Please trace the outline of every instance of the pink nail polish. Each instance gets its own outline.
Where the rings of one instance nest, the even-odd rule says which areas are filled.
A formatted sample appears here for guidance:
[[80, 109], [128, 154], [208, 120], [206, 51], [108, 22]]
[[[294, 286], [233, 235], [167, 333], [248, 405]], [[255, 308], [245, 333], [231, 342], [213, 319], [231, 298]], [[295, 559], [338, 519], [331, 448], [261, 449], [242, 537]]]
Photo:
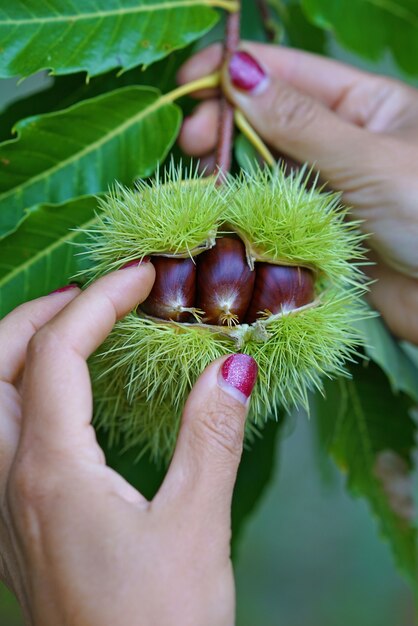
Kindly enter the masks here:
[[80, 286], [76, 283], [71, 283], [67, 285], [66, 285], [55, 290], [51, 292], [47, 295], [51, 295], [54, 294], [68, 291], [75, 288], [77, 288]]
[[232, 355], [226, 359], [221, 367], [220, 374], [220, 383], [222, 388], [238, 399], [245, 405], [250, 396], [257, 378], [258, 368], [256, 361], [252, 357], [245, 354], [238, 353]]
[[260, 91], [268, 82], [268, 78], [266, 73], [256, 60], [248, 53], [243, 51], [238, 51], [230, 57], [228, 68], [231, 81], [234, 86], [239, 89], [247, 92], [251, 92], [255, 93]]
[[149, 256], [146, 256], [141, 259], [136, 259], [128, 262], [119, 268], [120, 270], [132, 267], [137, 266], [137, 267], [142, 264], [147, 263], [151, 260]]

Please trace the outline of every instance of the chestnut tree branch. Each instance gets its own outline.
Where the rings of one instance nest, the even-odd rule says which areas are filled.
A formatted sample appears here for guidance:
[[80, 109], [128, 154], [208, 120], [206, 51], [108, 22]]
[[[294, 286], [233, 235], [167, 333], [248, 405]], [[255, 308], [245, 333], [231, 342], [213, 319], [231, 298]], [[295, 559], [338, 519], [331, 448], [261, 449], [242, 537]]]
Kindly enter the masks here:
[[282, 0], [275, 0], [274, 3], [270, 0], [256, 0], [256, 2], [261, 18], [267, 40], [272, 43], [278, 43], [278, 39], [280, 31], [280, 28], [273, 16], [271, 5], [274, 4], [274, 8], [276, 12], [282, 19], [284, 21], [287, 14], [287, 8], [282, 2]]
[[[221, 103], [218, 130], [218, 138], [216, 156], [216, 169], [219, 174], [219, 179], [220, 184], [225, 178], [225, 176], [230, 170], [232, 158], [232, 149], [234, 126], [234, 108], [228, 101], [225, 96], [221, 96]], [[226, 30], [223, 51], [223, 64], [227, 63], [229, 59], [239, 46], [240, 38], [240, 9], [234, 13], [228, 14], [226, 25]]]

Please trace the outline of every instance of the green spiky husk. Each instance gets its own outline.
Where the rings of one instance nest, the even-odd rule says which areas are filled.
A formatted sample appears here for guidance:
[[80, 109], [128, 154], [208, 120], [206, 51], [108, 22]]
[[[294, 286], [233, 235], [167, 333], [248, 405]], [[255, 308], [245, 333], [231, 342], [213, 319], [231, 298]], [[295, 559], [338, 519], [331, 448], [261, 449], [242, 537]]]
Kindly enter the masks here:
[[174, 447], [184, 402], [198, 376], [209, 363], [220, 356], [240, 350], [255, 357], [259, 367], [259, 376], [252, 396], [247, 426], [248, 436], [269, 417], [276, 418], [280, 409], [302, 404], [307, 406], [307, 391], [321, 388], [321, 377], [344, 374], [344, 363], [353, 356], [360, 341], [354, 322], [365, 314], [359, 299], [365, 288], [359, 266], [363, 253], [356, 223], [345, 221], [347, 211], [339, 205], [339, 196], [305, 188], [306, 171], [288, 178], [279, 167], [272, 172], [267, 170], [243, 174], [218, 188], [214, 179], [183, 179], [181, 171], [172, 170], [162, 178], [149, 184], [140, 183], [136, 192], [118, 186], [99, 204], [101, 208], [89, 251], [94, 264], [91, 279], [112, 270], [131, 260], [150, 254], [194, 255], [213, 245], [217, 235], [231, 230], [240, 234], [246, 244], [249, 259], [307, 266], [316, 271], [318, 296], [313, 304], [294, 311], [228, 330], [200, 325], [157, 321], [132, 313], [117, 324], [105, 343], [90, 361], [96, 401], [96, 423], [109, 432], [112, 441], [121, 440], [125, 446], [137, 445], [157, 459], [168, 459]]

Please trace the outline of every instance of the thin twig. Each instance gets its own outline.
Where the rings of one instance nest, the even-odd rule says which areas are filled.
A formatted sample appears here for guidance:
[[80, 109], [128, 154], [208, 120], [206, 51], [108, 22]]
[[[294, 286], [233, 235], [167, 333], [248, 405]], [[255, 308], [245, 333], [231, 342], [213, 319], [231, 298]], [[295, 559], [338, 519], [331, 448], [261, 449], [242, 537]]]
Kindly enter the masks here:
[[[221, 96], [221, 103], [218, 131], [218, 139], [216, 157], [216, 169], [219, 174], [218, 180], [221, 184], [230, 170], [232, 158], [232, 149], [234, 125], [234, 108], [227, 100], [225, 96]], [[232, 54], [237, 50], [240, 40], [240, 9], [236, 12], [228, 15], [226, 25], [226, 31], [223, 52], [223, 63], [227, 63]]]
[[241, 112], [237, 109], [235, 112], [235, 122], [237, 127], [248, 140], [258, 153], [269, 166], [272, 167], [276, 164], [275, 158], [274, 157], [266, 145], [252, 127]]
[[277, 42], [278, 28], [274, 21], [269, 4], [268, 0], [256, 0], [256, 2], [261, 18], [263, 25], [264, 31], [266, 34], [267, 40], [273, 43]]
[[184, 84], [161, 96], [158, 103], [165, 102], [172, 102], [184, 96], [203, 89], [215, 88], [219, 86], [220, 80], [220, 72], [215, 72], [215, 73], [207, 75], [193, 81]]

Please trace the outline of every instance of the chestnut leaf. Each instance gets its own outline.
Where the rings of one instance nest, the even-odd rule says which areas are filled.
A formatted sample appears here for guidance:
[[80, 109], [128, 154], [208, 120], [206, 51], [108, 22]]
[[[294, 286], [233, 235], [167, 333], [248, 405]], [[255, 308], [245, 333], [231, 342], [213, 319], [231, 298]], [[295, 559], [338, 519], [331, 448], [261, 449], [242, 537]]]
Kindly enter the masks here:
[[69, 244], [81, 244], [86, 238], [86, 234], [73, 230], [78, 227], [89, 228], [95, 219], [95, 212], [97, 208], [97, 197], [85, 196], [59, 205], [43, 204], [33, 209], [14, 232], [2, 240], [0, 247], [0, 318], [25, 301], [45, 295], [55, 289], [68, 283], [81, 267], [80, 248]]
[[352, 494], [366, 499], [379, 523], [381, 534], [389, 544], [399, 568], [407, 577], [417, 592], [417, 534], [414, 518], [414, 504], [412, 496], [413, 452], [415, 443], [416, 427], [410, 415], [413, 402], [404, 394], [394, 395], [385, 375], [378, 366], [371, 362], [365, 365], [359, 364], [350, 368], [352, 380], [325, 381], [325, 399], [319, 394], [315, 395], [317, 423], [321, 445], [329, 453], [340, 469], [347, 474], [347, 488]]
[[370, 317], [357, 321], [357, 325], [363, 333], [365, 340], [365, 351], [367, 356], [380, 366], [386, 375], [394, 393], [403, 392], [416, 402], [418, 402], [418, 365], [402, 347], [401, 345], [391, 333], [381, 318], [377, 317]]
[[133, 86], [120, 89], [79, 103], [67, 109], [54, 113], [26, 118], [16, 125], [17, 139], [0, 144], [0, 238], [15, 229], [27, 210], [36, 204], [44, 202], [58, 203], [82, 195], [99, 193], [106, 190], [117, 180], [123, 184], [131, 184], [135, 178], [149, 176], [167, 153], [176, 138], [181, 120], [180, 108], [168, 101], [156, 88]]
[[333, 0], [302, 0], [302, 5], [309, 18], [318, 26], [333, 32], [340, 43], [349, 49], [365, 57], [376, 61], [382, 58], [385, 52], [389, 50], [397, 63], [402, 70], [412, 75], [418, 75], [418, 5], [416, 0], [341, 0], [337, 2]]
[[13, 100], [0, 114], [0, 141], [5, 141], [13, 138], [13, 128], [18, 121], [26, 117], [57, 111], [66, 108], [86, 99], [95, 97], [119, 88], [133, 85], [154, 87], [165, 93], [177, 87], [176, 75], [180, 67], [190, 55], [189, 47], [177, 51], [161, 61], [154, 63], [146, 69], [139, 67], [120, 73], [115, 70], [93, 77], [87, 82], [85, 74], [81, 72], [74, 74], [49, 77], [51, 84], [36, 92], [17, 100]]
[[209, 30], [217, 22], [217, 14], [210, 6], [218, 6], [217, 0], [74, 0], [70, 3], [59, 0], [39, 0], [33, 3], [26, 0], [13, 0], [0, 5], [0, 77], [26, 76], [43, 69], [51, 70], [53, 74], [67, 74], [85, 70], [90, 77], [117, 68], [129, 69], [141, 64], [147, 65], [196, 40]]

